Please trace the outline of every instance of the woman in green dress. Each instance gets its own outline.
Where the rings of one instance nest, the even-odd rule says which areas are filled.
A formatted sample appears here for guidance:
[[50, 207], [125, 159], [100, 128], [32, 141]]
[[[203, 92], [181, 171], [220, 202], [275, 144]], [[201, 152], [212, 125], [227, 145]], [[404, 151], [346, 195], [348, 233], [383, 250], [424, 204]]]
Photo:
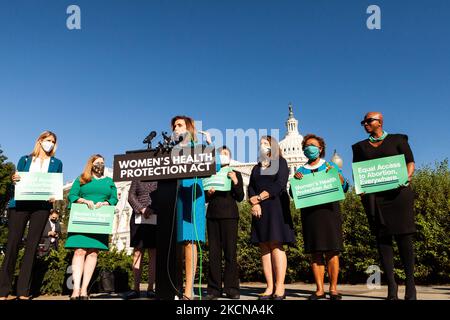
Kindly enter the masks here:
[[[118, 203], [117, 194], [117, 190], [112, 178], [104, 176], [104, 158], [98, 154], [90, 157], [82, 174], [74, 182], [68, 195], [69, 207], [73, 203], [86, 204], [91, 210], [103, 206], [114, 206]], [[96, 266], [98, 250], [108, 250], [109, 238], [109, 234], [98, 234], [68, 233], [68, 236], [65, 247], [68, 248], [75, 248], [72, 264], [72, 268], [74, 285], [71, 300], [88, 300], [88, 295], [87, 291], [89, 283]]]

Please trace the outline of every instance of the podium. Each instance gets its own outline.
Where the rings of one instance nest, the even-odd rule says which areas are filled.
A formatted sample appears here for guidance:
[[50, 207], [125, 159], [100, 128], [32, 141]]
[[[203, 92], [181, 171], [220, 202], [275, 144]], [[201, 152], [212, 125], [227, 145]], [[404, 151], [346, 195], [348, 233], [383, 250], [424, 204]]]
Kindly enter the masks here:
[[178, 179], [197, 177], [207, 177], [216, 174], [215, 151], [213, 146], [209, 147], [197, 145], [192, 147], [178, 148], [176, 152], [165, 152], [155, 149], [128, 151], [123, 155], [114, 155], [113, 178], [115, 182], [136, 180], [143, 181], [158, 181], [157, 190], [151, 193], [152, 207], [157, 215], [156, 273], [156, 294], [158, 300], [172, 300], [177, 296], [182, 297], [183, 287], [182, 244], [177, 242], [177, 218], [176, 205], [178, 193]]
[[157, 215], [157, 233], [156, 256], [156, 273], [155, 282], [157, 299], [164, 300], [173, 300], [175, 296], [183, 292], [182, 263], [182, 245], [177, 242], [177, 224], [176, 201], [178, 184], [178, 180], [174, 179], [162, 180], [158, 181], [158, 188], [151, 194], [152, 200], [152, 207], [155, 211]]

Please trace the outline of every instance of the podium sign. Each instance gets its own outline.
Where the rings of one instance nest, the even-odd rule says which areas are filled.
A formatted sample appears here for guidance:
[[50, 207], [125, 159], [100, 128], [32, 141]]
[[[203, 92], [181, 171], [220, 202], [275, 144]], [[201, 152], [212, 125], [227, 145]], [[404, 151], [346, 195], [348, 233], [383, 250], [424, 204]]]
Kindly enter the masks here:
[[163, 153], [151, 150], [114, 156], [113, 175], [113, 180], [117, 182], [138, 180], [139, 181], [155, 181], [169, 179], [179, 179], [195, 177], [206, 177], [216, 174], [215, 148], [211, 146], [197, 145], [193, 147], [174, 147], [172, 151]]

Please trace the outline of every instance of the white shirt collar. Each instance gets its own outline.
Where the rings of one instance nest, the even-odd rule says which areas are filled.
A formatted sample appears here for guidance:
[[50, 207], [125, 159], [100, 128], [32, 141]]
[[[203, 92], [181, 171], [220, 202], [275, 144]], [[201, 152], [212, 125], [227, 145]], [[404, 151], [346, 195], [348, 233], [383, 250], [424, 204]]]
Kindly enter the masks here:
[[29, 172], [41, 172], [45, 173], [48, 172], [50, 162], [50, 158], [49, 158], [42, 160], [38, 157], [32, 157], [32, 161], [29, 170]]
[[311, 170], [314, 170], [322, 166], [325, 162], [325, 160], [324, 159], [320, 159], [318, 163], [313, 166], [309, 165], [310, 164], [306, 164], [305, 163], [304, 168]]

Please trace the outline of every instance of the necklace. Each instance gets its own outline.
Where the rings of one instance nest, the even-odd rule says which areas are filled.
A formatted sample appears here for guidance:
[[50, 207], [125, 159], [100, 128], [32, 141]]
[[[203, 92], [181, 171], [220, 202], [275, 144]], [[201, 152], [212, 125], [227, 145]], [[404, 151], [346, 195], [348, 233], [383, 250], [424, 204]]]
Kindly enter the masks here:
[[383, 131], [383, 133], [380, 137], [376, 138], [371, 135], [370, 137], [369, 135], [369, 141], [373, 143], [379, 142], [384, 140], [387, 136], [389, 134], [385, 131]]

